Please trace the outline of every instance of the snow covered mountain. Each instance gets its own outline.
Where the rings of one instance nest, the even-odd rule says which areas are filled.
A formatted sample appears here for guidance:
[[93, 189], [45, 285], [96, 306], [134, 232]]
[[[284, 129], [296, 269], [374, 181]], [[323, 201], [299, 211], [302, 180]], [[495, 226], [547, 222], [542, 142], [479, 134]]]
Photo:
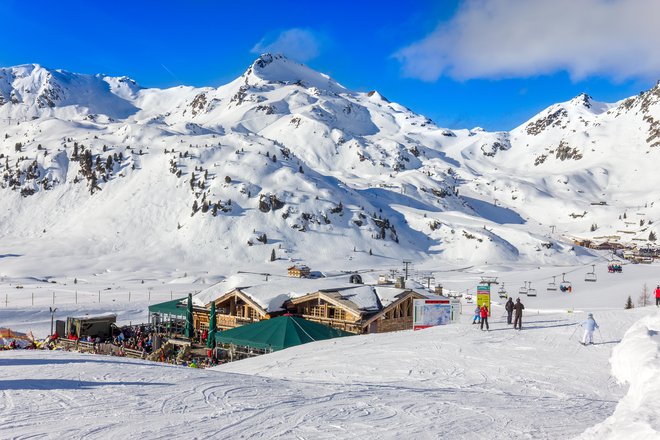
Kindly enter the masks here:
[[[36, 259], [62, 254], [71, 258], [71, 268], [86, 265], [94, 270], [124, 270], [136, 264], [173, 269], [195, 267], [222, 273], [267, 262], [274, 248], [277, 258], [333, 268], [372, 267], [407, 258], [467, 263], [508, 261], [565, 264], [591, 259], [588, 253], [571, 247], [568, 236], [588, 237], [627, 231], [622, 240], [648, 236], [658, 215], [651, 192], [660, 180], [652, 171], [660, 140], [660, 87], [616, 104], [600, 104], [585, 95], [547, 109], [510, 133], [444, 128], [375, 92], [353, 93], [329, 77], [278, 55], [264, 54], [237, 79], [219, 88], [174, 87], [166, 90], [143, 88], [130, 78], [77, 74], [30, 65], [0, 69], [0, 235], [6, 251]], [[107, 255], [121, 256], [122, 265], [105, 261]], [[39, 255], [29, 251], [39, 242]]]

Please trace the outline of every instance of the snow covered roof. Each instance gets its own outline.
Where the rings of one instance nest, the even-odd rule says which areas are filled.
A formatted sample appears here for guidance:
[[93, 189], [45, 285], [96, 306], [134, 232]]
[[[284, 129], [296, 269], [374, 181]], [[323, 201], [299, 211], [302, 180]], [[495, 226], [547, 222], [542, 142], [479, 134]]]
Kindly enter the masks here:
[[350, 274], [323, 278], [305, 278], [271, 277], [267, 282], [262, 275], [246, 274], [236, 274], [200, 292], [192, 298], [195, 306], [203, 307], [232, 291], [238, 289], [250, 298], [266, 312], [283, 311], [283, 305], [287, 300], [298, 298], [318, 292], [322, 292], [338, 301], [342, 302], [347, 308], [360, 312], [374, 312], [382, 309], [398, 299], [401, 294], [412, 290], [425, 296], [432, 296], [420, 289], [404, 289], [386, 286], [349, 283]]
[[267, 281], [260, 275], [256, 276], [252, 274], [236, 274], [198, 293], [193, 299], [195, 305], [204, 306], [235, 289], [239, 289], [266, 311], [270, 312], [282, 310], [282, 306], [286, 300], [299, 297], [317, 291], [349, 288], [357, 286], [348, 282], [349, 275], [327, 278], [306, 278], [272, 277]]

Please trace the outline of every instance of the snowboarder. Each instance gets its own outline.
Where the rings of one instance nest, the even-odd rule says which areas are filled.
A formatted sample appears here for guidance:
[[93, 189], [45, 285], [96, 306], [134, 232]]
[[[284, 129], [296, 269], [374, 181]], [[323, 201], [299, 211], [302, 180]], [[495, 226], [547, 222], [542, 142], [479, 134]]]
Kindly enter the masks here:
[[515, 312], [514, 321], [514, 329], [516, 329], [521, 330], [522, 326], [522, 312], [524, 309], [524, 305], [521, 303], [520, 298], [517, 298], [515, 303], [513, 307]]
[[482, 331], [483, 330], [484, 322], [486, 326], [486, 330], [489, 331], [488, 316], [489, 311], [488, 310], [487, 306], [484, 304], [480, 309], [481, 326], [480, 326]]
[[480, 322], [481, 321], [480, 316], [480, 307], [477, 305], [474, 312], [474, 316], [472, 324], [475, 324]]
[[580, 324], [585, 330], [582, 343], [583, 345], [587, 345], [587, 343], [593, 344], [593, 334], [595, 330], [599, 327], [594, 318], [592, 313], [589, 313], [587, 320], [580, 323]]
[[512, 316], [514, 308], [514, 304], [512, 298], [509, 298], [506, 304], [505, 305], [505, 309], [507, 313], [507, 324], [512, 324]]
[[656, 307], [660, 307], [660, 285], [658, 285], [655, 290], [656, 303]]

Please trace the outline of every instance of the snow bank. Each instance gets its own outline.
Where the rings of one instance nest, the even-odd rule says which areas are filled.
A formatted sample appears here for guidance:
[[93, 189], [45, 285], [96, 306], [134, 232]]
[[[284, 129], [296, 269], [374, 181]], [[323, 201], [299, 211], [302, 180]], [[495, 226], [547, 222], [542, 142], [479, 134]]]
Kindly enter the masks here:
[[660, 312], [639, 320], [627, 331], [621, 343], [613, 349], [611, 361], [613, 375], [622, 383], [626, 383], [630, 385], [628, 392], [618, 404], [613, 415], [601, 423], [586, 431], [579, 437], [580, 439], [627, 438], [640, 440], [660, 438], [660, 362]]

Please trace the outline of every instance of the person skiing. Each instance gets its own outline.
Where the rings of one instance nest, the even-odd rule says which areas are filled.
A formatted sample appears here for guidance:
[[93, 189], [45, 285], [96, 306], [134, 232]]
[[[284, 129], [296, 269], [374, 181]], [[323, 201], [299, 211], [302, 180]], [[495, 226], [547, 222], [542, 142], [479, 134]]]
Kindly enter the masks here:
[[477, 305], [474, 312], [474, 316], [472, 324], [478, 323], [481, 321], [480, 316], [480, 307]]
[[595, 330], [599, 327], [594, 318], [592, 313], [589, 313], [587, 319], [579, 324], [585, 329], [582, 344], [585, 345], [588, 343], [593, 345], [593, 334]]
[[507, 313], [507, 324], [512, 324], [512, 316], [514, 308], [514, 304], [512, 298], [509, 298], [506, 304], [505, 305], [505, 309]]
[[484, 322], [486, 326], [486, 330], [489, 331], [488, 316], [489, 311], [488, 310], [487, 306], [484, 304], [480, 309], [481, 327], [480, 325], [481, 330], [483, 330]]
[[658, 285], [655, 290], [656, 303], [656, 307], [660, 307], [660, 285]]
[[516, 329], [521, 330], [522, 326], [522, 312], [524, 309], [524, 305], [521, 303], [520, 298], [517, 298], [513, 308], [515, 312], [514, 321], [514, 329]]

